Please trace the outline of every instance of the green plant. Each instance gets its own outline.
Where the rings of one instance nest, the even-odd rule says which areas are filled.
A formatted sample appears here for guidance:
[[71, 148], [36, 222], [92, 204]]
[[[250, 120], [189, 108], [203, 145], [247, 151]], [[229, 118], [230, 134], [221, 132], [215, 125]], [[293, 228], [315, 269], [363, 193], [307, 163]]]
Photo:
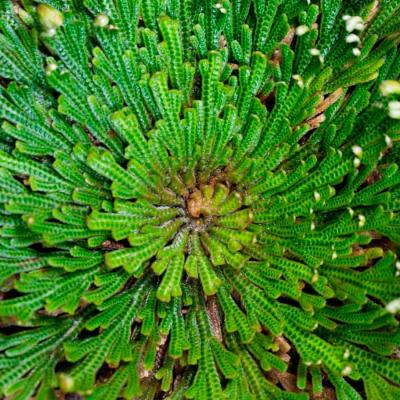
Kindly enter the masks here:
[[400, 361], [393, 356], [400, 343], [398, 312], [400, 308], [400, 264], [395, 255], [400, 239], [400, 109], [399, 0], [323, 0], [317, 3], [304, 0], [201, 0], [72, 0], [22, 1], [0, 0], [0, 117], [3, 121], [0, 132], [0, 391], [10, 399], [54, 399], [58, 391], [80, 393], [87, 400], [127, 398], [210, 399], [307, 399], [334, 393], [339, 400], [400, 398]]

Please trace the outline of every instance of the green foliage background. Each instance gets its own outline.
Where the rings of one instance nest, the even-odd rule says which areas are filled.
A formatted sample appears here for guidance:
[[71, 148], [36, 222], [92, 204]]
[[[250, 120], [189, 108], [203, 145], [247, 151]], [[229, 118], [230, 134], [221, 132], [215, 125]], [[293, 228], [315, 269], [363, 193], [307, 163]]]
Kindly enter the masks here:
[[400, 1], [281, 0], [192, 0], [50, 0], [41, 2], [0, 0], [0, 302], [0, 391], [9, 399], [54, 399], [60, 392], [79, 392], [86, 400], [117, 399], [307, 399], [334, 393], [338, 400], [395, 400], [400, 398], [399, 324], [400, 264], [395, 255], [400, 241], [400, 158], [399, 79]]

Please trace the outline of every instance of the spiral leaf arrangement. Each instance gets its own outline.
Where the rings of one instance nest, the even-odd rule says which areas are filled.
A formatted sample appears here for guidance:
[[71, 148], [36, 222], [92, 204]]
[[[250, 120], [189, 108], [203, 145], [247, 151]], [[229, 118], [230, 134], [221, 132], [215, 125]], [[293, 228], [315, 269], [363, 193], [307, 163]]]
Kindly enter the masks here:
[[53, 0], [13, 2], [0, 1], [0, 226], [0, 391], [9, 399], [55, 399], [59, 392], [80, 394], [87, 400], [140, 399], [284, 399], [335, 398], [342, 400], [395, 400], [400, 398], [400, 362], [394, 355], [399, 346], [400, 264], [395, 257], [400, 240], [400, 113], [399, 52], [400, 0], [323, 0], [319, 2], [300, 0], [203, 0]]

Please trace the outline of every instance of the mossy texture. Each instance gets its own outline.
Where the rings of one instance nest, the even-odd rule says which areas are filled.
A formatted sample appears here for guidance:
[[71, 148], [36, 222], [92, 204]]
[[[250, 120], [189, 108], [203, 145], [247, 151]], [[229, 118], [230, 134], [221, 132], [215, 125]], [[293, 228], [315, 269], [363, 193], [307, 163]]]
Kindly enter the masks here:
[[11, 400], [52, 400], [66, 393], [78, 393], [86, 400], [146, 399], [245, 400], [302, 400], [306, 399], [371, 400], [398, 400], [400, 396], [399, 324], [400, 298], [400, 264], [396, 256], [400, 242], [400, 53], [400, 0], [217, 0], [48, 0], [43, 2], [0, 0], [0, 341], [0, 394]]

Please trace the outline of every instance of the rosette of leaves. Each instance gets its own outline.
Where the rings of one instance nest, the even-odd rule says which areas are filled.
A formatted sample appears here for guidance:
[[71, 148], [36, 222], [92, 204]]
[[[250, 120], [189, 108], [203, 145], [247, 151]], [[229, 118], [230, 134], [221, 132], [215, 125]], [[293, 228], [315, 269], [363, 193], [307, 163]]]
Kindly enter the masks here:
[[86, 399], [278, 399], [336, 398], [342, 400], [400, 398], [400, 362], [394, 355], [399, 346], [400, 266], [395, 254], [400, 240], [400, 154], [399, 51], [400, 1], [210, 0], [48, 0], [43, 2], [2, 0], [0, 26], [0, 149], [0, 392], [8, 399], [52, 399], [62, 393], [78, 393]]

